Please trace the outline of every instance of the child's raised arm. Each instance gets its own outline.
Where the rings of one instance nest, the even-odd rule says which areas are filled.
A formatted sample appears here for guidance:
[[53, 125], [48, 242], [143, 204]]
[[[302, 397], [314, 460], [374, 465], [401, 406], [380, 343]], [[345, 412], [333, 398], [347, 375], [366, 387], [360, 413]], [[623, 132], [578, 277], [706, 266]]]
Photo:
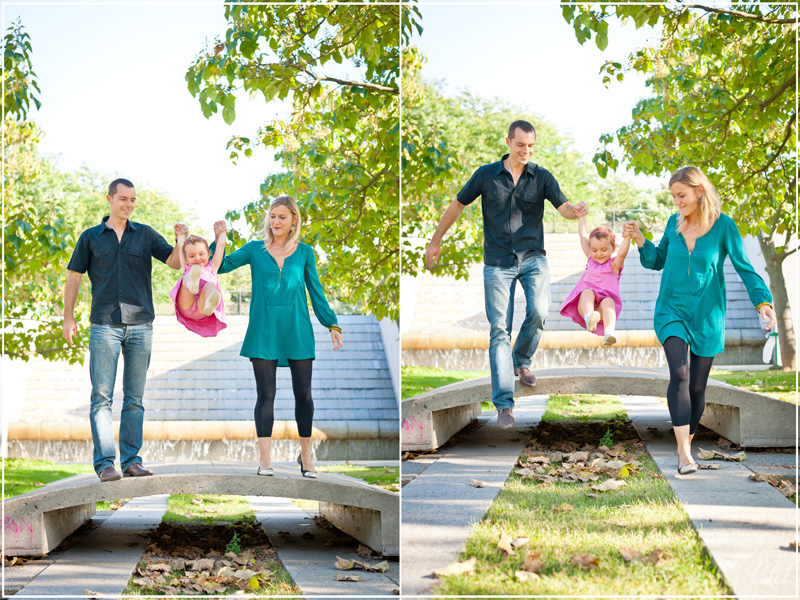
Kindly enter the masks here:
[[215, 251], [211, 261], [216, 274], [218, 272], [224, 258], [225, 253], [224, 251], [227, 241], [227, 229], [225, 224], [223, 221], [219, 227], [220, 231], [218, 236], [215, 240]]
[[579, 234], [582, 249], [588, 259], [591, 255], [591, 248], [586, 223], [586, 217], [585, 215], [578, 218]]
[[624, 236], [617, 253], [616, 257], [613, 259], [612, 266], [614, 273], [618, 275], [624, 263], [627, 254], [630, 248], [631, 240], [631, 236]]
[[181, 247], [179, 252], [180, 264], [181, 269], [185, 268], [186, 261], [185, 254], [182, 247], [185, 241], [186, 237], [188, 233], [188, 226], [182, 223], [178, 223], [174, 226], [174, 230], [176, 238], [176, 245]]

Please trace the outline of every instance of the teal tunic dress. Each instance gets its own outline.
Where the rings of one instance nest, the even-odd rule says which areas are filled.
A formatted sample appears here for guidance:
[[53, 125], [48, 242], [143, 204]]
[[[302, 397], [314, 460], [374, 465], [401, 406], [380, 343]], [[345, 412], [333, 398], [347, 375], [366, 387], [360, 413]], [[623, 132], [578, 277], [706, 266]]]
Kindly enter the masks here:
[[726, 257], [730, 257], [732, 263], [742, 280], [754, 307], [766, 302], [772, 303], [772, 295], [762, 278], [755, 272], [744, 251], [741, 236], [734, 221], [722, 213], [707, 233], [697, 239], [691, 253], [682, 234], [677, 233], [677, 214], [673, 214], [668, 221], [666, 230], [658, 246], [647, 240], [639, 250], [640, 261], [643, 267], [653, 270], [663, 270], [654, 316], [654, 327], [658, 338], [662, 345], [668, 337], [675, 336], [685, 341], [696, 356], [711, 357], [724, 351], [726, 296], [723, 266]]
[[314, 336], [308, 308], [306, 290], [310, 296], [315, 315], [321, 324], [328, 328], [337, 324], [337, 319], [327, 302], [317, 273], [314, 250], [309, 246], [300, 242], [294, 253], [286, 257], [283, 268], [279, 269], [276, 259], [266, 250], [264, 240], [250, 241], [235, 252], [225, 257], [219, 270], [220, 275], [249, 264], [251, 269], [252, 281], [249, 323], [240, 353], [242, 357], [278, 360], [278, 366], [288, 366], [288, 360], [315, 359]]

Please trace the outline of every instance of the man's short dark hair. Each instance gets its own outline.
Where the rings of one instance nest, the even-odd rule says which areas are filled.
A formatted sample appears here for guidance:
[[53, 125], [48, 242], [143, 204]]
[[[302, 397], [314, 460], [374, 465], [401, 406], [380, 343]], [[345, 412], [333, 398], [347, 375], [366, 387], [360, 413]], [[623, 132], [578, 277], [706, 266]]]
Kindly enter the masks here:
[[118, 185], [123, 185], [131, 188], [135, 188], [134, 184], [130, 180], [122, 178], [118, 178], [111, 182], [108, 189], [108, 195], [113, 197], [117, 190]]
[[509, 126], [508, 135], [508, 139], [513, 139], [515, 130], [518, 128], [527, 133], [534, 133], [534, 136], [536, 136], [536, 132], [534, 126], [530, 123], [524, 120], [516, 120]]

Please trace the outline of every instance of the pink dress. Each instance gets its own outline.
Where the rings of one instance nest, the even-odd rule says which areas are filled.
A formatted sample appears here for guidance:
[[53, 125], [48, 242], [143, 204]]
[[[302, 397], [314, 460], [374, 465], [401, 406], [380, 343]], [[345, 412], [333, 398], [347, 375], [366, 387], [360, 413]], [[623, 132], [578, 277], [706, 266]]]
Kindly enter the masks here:
[[[561, 307], [560, 314], [571, 319], [582, 327], [586, 326], [584, 315], [579, 314], [578, 304], [581, 293], [586, 289], [591, 289], [595, 294], [595, 310], [601, 299], [610, 298], [614, 301], [617, 319], [620, 314], [622, 306], [619, 288], [619, 282], [622, 271], [622, 266], [619, 274], [615, 274], [612, 266], [613, 258], [601, 264], [596, 262], [593, 258], [589, 257], [586, 268], [578, 282]], [[604, 336], [604, 327], [601, 319], [593, 333], [600, 336]]]
[[[215, 286], [219, 291], [219, 282], [212, 263], [208, 263], [202, 267], [198, 293], [191, 307], [183, 312], [178, 306], [177, 297], [184, 277], [180, 278], [170, 293], [170, 297], [174, 300], [177, 320], [188, 329], [204, 337], [215, 337], [217, 333], [227, 327], [222, 297], [213, 314], [207, 316], [202, 314], [197, 306], [200, 291], [208, 284]], [[190, 270], [191, 266], [187, 264], [184, 269], [184, 275]]]

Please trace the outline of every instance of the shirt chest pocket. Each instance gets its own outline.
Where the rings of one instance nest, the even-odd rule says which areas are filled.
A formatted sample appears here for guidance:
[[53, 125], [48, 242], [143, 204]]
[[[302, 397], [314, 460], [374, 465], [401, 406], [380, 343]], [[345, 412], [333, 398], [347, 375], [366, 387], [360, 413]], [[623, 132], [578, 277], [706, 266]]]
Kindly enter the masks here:
[[537, 188], [533, 181], [521, 178], [518, 183], [518, 187], [515, 192], [516, 201], [520, 211], [525, 214], [541, 214], [543, 210], [544, 195], [542, 190]]
[[149, 258], [149, 254], [145, 252], [145, 250], [143, 246], [139, 244], [129, 245], [124, 251], [124, 255], [125, 254], [130, 257], [131, 261], [143, 261]]
[[511, 192], [503, 181], [499, 180], [492, 180], [486, 185], [486, 189], [482, 195], [483, 210], [490, 215], [502, 215], [507, 206]]

